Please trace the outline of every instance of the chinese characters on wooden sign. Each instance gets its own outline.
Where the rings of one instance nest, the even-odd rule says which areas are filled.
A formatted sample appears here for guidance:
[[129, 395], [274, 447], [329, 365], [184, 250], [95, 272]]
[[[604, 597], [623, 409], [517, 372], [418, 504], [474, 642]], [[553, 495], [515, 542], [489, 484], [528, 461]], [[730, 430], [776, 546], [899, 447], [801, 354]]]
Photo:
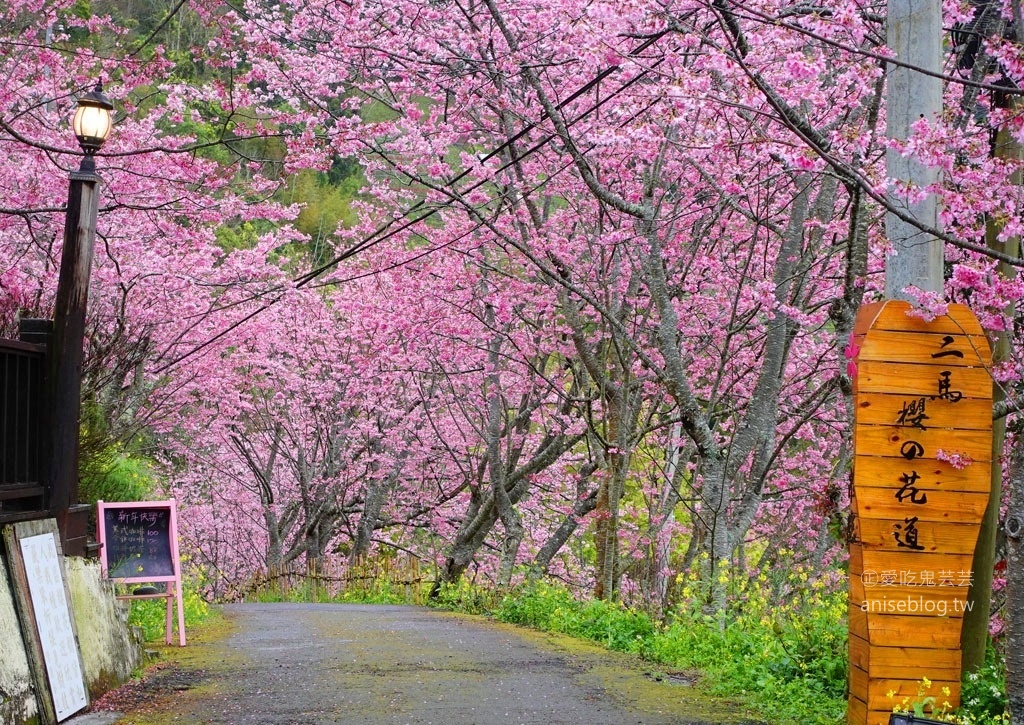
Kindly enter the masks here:
[[906, 314], [913, 308], [906, 302], [890, 301], [865, 306], [858, 317], [849, 352], [855, 392], [853, 497], [854, 537], [850, 552], [850, 696], [847, 721], [852, 725], [885, 725], [894, 706], [917, 696], [921, 678], [930, 678], [937, 701], [958, 705], [960, 685], [960, 635], [971, 577], [972, 558], [990, 489], [992, 433], [992, 389], [989, 347], [978, 322], [965, 306], [951, 305], [948, 313], [929, 322]]

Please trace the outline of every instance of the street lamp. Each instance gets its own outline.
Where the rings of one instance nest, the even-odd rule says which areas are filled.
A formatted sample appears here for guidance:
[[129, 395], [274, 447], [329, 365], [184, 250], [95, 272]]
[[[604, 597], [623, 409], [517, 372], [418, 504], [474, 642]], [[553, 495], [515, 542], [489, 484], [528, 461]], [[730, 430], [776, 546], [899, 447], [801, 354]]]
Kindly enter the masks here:
[[74, 132], [84, 153], [79, 169], [70, 173], [63, 246], [54, 313], [54, 326], [50, 357], [48, 383], [51, 425], [48, 484], [50, 488], [49, 510], [58, 521], [66, 554], [85, 554], [89, 506], [78, 506], [79, 425], [85, 318], [98, 210], [98, 186], [101, 179], [96, 173], [94, 156], [110, 134], [113, 105], [103, 93], [101, 84], [97, 82], [96, 88], [80, 97], [73, 121]]
[[72, 125], [79, 143], [86, 155], [83, 161], [93, 162], [93, 155], [103, 144], [109, 135], [112, 124], [111, 113], [114, 104], [102, 93], [102, 83], [97, 83], [96, 88], [79, 98]]

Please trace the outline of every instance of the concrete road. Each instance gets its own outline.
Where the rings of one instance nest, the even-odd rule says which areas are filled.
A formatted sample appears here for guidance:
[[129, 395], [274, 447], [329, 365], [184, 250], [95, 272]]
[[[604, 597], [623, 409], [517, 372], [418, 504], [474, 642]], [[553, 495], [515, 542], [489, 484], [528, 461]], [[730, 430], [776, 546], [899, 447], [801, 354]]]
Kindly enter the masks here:
[[658, 671], [654, 666], [567, 638], [530, 631], [478, 618], [413, 607], [328, 604], [250, 604], [224, 607], [230, 625], [227, 636], [193, 643], [183, 650], [165, 649], [165, 656], [181, 660], [158, 669], [143, 684], [120, 723], [320, 723], [450, 725], [586, 725], [751, 723], [737, 707], [705, 697], [683, 677]]

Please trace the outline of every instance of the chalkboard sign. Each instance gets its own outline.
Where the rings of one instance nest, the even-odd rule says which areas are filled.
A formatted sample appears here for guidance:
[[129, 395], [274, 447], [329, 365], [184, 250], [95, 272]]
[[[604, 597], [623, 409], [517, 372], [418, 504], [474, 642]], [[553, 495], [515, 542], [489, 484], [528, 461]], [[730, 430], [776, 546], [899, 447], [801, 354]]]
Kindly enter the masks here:
[[138, 579], [146, 581], [154, 581], [161, 577], [175, 577], [175, 568], [171, 542], [171, 510], [167, 507], [119, 507], [115, 504], [106, 504], [103, 511], [102, 525], [104, 529], [103, 550], [107, 564], [107, 577], [115, 579]]
[[166, 501], [111, 503], [100, 501], [97, 505], [97, 537], [100, 544], [101, 569], [104, 577], [122, 583], [143, 583], [166, 582], [166, 589], [155, 594], [138, 591], [117, 598], [130, 599], [162, 597], [167, 599], [165, 639], [170, 645], [172, 626], [172, 600], [177, 600], [179, 645], [185, 645], [182, 583], [177, 538], [177, 516], [174, 498]]

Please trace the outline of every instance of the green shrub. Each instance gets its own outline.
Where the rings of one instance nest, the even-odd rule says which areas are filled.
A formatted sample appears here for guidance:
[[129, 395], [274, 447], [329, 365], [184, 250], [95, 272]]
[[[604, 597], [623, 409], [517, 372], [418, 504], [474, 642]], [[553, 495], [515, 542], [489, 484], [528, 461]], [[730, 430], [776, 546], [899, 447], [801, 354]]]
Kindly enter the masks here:
[[372, 589], [348, 589], [342, 592], [334, 601], [344, 602], [374, 604], [411, 604], [403, 587], [397, 587], [386, 581], [376, 584]]
[[[134, 599], [130, 601], [129, 624], [140, 627], [146, 642], [163, 641], [165, 634], [166, 610], [166, 599]], [[183, 590], [183, 608], [186, 626], [186, 636], [189, 628], [201, 625], [217, 615], [199, 593], [199, 587], [187, 581]], [[177, 612], [174, 610], [174, 626], [177, 626]]]
[[492, 590], [475, 586], [465, 580], [461, 580], [456, 584], [443, 584], [435, 595], [427, 601], [432, 606], [474, 614], [489, 614], [495, 605], [496, 595]]
[[570, 622], [579, 604], [567, 590], [541, 583], [532, 586], [518, 589], [502, 598], [494, 615], [503, 621], [528, 626], [547, 631], [564, 630], [571, 628]]
[[1006, 713], [1007, 701], [1005, 690], [1005, 663], [1002, 656], [991, 646], [986, 653], [985, 663], [979, 670], [965, 675], [961, 693], [962, 712], [961, 721], [964, 725], [992, 725], [1010, 722]]
[[108, 455], [94, 457], [91, 466], [83, 471], [80, 483], [79, 498], [82, 502], [93, 504], [100, 500], [111, 502], [128, 501], [138, 501], [150, 499], [155, 488], [154, 475], [148, 461], [126, 454], [112, 452]]
[[646, 613], [626, 608], [620, 605], [599, 600], [579, 602], [566, 590], [541, 583], [512, 591], [501, 600], [493, 614], [503, 621], [525, 625], [548, 631], [555, 631], [598, 642], [613, 650], [639, 653], [648, 645], [655, 632], [655, 625]]

